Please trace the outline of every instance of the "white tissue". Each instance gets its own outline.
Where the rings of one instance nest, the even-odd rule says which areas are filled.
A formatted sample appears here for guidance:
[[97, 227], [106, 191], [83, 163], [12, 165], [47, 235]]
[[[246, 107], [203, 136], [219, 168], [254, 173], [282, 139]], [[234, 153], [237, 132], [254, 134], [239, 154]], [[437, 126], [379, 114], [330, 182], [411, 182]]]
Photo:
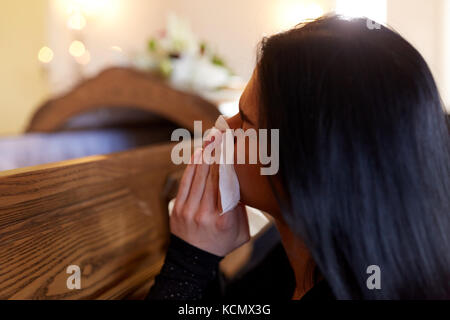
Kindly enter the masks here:
[[[224, 117], [220, 115], [215, 124], [215, 128], [225, 133], [224, 134], [221, 140], [221, 147], [219, 171], [219, 188], [221, 207], [222, 208], [221, 215], [235, 208], [240, 200], [240, 188], [238, 178], [235, 171], [233, 163], [229, 164], [225, 164], [225, 153], [224, 153], [226, 141], [234, 141], [233, 133], [229, 130], [225, 129], [230, 129]], [[234, 146], [233, 144], [226, 147], [226, 158], [234, 160]]]

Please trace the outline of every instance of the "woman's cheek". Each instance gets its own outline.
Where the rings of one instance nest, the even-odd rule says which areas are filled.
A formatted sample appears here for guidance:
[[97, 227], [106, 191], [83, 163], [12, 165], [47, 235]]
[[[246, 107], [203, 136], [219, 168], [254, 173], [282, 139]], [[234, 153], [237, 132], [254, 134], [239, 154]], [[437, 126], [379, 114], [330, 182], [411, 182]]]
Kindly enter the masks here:
[[[241, 196], [241, 202], [246, 205], [262, 210], [277, 217], [279, 211], [279, 207], [276, 199], [273, 194], [272, 190], [267, 177], [260, 174], [260, 170], [261, 166], [258, 164], [249, 164], [249, 151], [248, 142], [245, 145], [245, 150], [238, 150], [238, 146], [236, 143], [234, 147], [235, 148], [234, 153], [235, 157], [234, 161], [235, 170], [239, 180]], [[233, 117], [228, 119], [227, 122], [231, 129], [238, 129], [243, 125], [239, 115]], [[238, 152], [245, 152], [245, 164], [237, 164], [237, 158]], [[246, 129], [244, 125], [243, 127], [244, 131]]]
[[279, 212], [279, 207], [270, 185], [267, 176], [260, 175], [260, 166], [256, 164], [235, 164], [235, 170], [239, 180], [241, 196], [241, 202], [246, 205], [262, 210], [272, 215], [276, 218]]

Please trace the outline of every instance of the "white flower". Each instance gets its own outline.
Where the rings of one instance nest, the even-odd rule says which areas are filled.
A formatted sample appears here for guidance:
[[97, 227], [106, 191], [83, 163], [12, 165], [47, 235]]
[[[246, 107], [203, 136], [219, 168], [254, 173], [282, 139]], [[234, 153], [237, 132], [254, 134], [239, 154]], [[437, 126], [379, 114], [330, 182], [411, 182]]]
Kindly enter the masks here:
[[230, 73], [226, 68], [213, 64], [207, 56], [184, 55], [179, 59], [174, 59], [173, 64], [173, 68], [170, 79], [172, 84], [173, 85], [181, 89], [190, 89], [196, 91], [212, 90], [222, 86], [226, 86], [230, 79]]
[[212, 63], [209, 59], [205, 57], [201, 57], [197, 62], [195, 72], [193, 73], [192, 84], [194, 89], [199, 91], [215, 89], [219, 87], [226, 86], [230, 78], [229, 70], [221, 66], [216, 65]]
[[194, 91], [198, 93], [203, 93], [206, 91], [213, 91], [221, 87], [227, 87], [233, 83], [233, 77], [217, 56], [204, 44], [202, 46], [190, 28], [189, 24], [179, 18], [171, 13], [168, 17], [166, 29], [164, 35], [160, 38], [154, 38], [149, 42], [148, 51], [135, 57], [134, 64], [137, 68], [145, 70], [157, 71], [169, 79], [172, 85], [178, 89]]
[[165, 37], [161, 39], [160, 44], [163, 49], [168, 52], [174, 53], [191, 54], [197, 53], [199, 46], [199, 44], [196, 37], [192, 31], [188, 23], [178, 18], [175, 14], [171, 13], [168, 18]]

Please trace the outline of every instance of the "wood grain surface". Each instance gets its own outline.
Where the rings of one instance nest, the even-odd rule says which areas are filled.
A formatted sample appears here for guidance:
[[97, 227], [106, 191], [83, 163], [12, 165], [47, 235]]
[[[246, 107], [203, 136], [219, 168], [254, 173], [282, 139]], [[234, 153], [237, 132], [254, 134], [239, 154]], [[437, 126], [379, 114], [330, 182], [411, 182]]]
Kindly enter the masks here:
[[212, 127], [220, 114], [216, 105], [204, 99], [197, 95], [177, 90], [168, 85], [165, 81], [151, 74], [128, 68], [120, 68], [116, 67], [105, 70], [95, 77], [82, 82], [67, 94], [48, 101], [38, 108], [28, 125], [27, 132], [54, 132], [62, 128], [67, 121], [77, 115], [97, 109], [106, 107], [111, 108], [118, 107], [123, 108], [127, 107], [149, 111], [182, 127], [193, 130], [194, 120], [203, 120], [203, 129]]
[[[170, 159], [172, 144], [163, 144], [105, 156], [97, 156], [40, 166], [0, 172], [0, 299], [101, 299], [142, 298], [162, 265], [169, 234], [168, 227], [167, 200], [164, 195], [167, 177], [183, 168], [173, 165]], [[68, 290], [66, 282], [69, 275], [66, 270], [69, 265], [78, 265], [81, 270], [81, 289]]]

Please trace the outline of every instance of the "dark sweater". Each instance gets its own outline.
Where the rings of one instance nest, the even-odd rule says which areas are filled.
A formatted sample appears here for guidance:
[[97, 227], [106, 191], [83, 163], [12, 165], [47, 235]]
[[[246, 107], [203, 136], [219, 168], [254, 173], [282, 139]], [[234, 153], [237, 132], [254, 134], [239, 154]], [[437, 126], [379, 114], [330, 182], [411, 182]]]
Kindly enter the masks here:
[[[243, 298], [250, 299], [256, 299], [265, 298], [281, 300], [289, 300], [292, 296], [295, 285], [295, 279], [284, 251], [281, 245], [273, 250], [267, 257], [252, 273], [234, 282], [227, 282], [219, 271], [219, 263], [222, 258], [193, 246], [176, 236], [171, 234], [169, 247], [164, 264], [159, 275], [155, 278], [155, 282], [146, 299], [153, 300], [202, 300], [217, 301], [231, 298], [235, 300]], [[320, 299], [325, 300], [334, 299], [331, 290], [325, 281], [320, 281], [304, 296], [302, 300]], [[268, 275], [275, 279], [269, 289], [261, 287], [268, 279]]]

